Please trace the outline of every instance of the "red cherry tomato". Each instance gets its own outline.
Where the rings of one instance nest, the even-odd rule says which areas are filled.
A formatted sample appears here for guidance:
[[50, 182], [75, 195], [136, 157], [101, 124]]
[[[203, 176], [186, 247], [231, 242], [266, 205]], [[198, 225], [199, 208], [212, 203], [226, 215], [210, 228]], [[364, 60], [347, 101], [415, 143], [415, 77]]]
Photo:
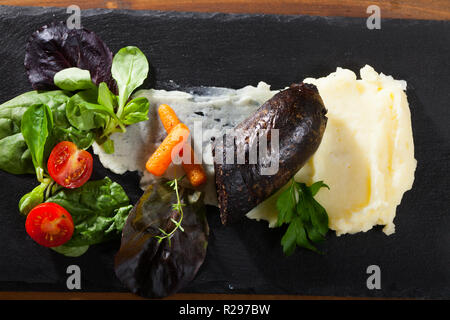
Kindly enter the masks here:
[[31, 210], [27, 217], [25, 225], [26, 230], [30, 237], [39, 244], [46, 247], [54, 247], [62, 245], [71, 239], [74, 229], [73, 221], [71, 215], [61, 206], [55, 203], [42, 203]]
[[53, 180], [60, 185], [67, 188], [78, 188], [88, 181], [92, 173], [93, 163], [93, 159], [91, 154], [84, 150], [79, 150], [74, 143], [67, 141], [63, 141], [56, 145], [50, 154], [47, 165], [48, 171]]

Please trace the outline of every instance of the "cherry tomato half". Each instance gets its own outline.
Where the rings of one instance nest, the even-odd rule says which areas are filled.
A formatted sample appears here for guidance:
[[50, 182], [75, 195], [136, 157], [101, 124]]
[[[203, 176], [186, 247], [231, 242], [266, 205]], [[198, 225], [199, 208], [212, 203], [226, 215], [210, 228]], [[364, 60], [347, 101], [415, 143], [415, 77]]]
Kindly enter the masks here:
[[49, 157], [47, 165], [48, 171], [53, 180], [60, 185], [67, 188], [78, 188], [88, 181], [92, 173], [93, 163], [93, 159], [91, 154], [84, 150], [79, 150], [74, 143], [68, 141], [64, 141], [57, 144], [52, 151]]
[[74, 229], [73, 221], [71, 215], [61, 206], [55, 203], [41, 203], [30, 211], [27, 217], [25, 225], [26, 230], [30, 237], [39, 244], [46, 247], [54, 247], [62, 245], [71, 239]]

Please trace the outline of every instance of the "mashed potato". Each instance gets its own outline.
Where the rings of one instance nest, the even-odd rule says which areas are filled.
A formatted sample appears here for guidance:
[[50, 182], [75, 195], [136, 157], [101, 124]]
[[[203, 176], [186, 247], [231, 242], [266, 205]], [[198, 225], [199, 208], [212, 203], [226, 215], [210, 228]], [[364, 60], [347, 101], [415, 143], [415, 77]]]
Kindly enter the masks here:
[[[295, 176], [295, 180], [309, 184], [321, 180], [330, 186], [330, 190], [322, 188], [316, 197], [329, 214], [329, 227], [338, 234], [353, 233], [370, 230], [374, 225], [384, 225], [383, 231], [389, 235], [395, 231], [394, 219], [396, 212], [396, 207], [400, 204], [403, 194], [412, 187], [416, 165], [409, 107], [405, 93], [406, 83], [378, 73], [371, 67], [367, 65], [359, 71], [362, 79], [358, 80], [354, 72], [340, 68], [335, 72], [326, 77], [317, 79], [308, 78], [303, 81], [316, 85], [328, 111], [328, 123], [321, 145], [309, 162]], [[277, 193], [247, 214], [249, 218], [267, 220], [272, 227], [276, 223], [277, 216], [275, 205]]]

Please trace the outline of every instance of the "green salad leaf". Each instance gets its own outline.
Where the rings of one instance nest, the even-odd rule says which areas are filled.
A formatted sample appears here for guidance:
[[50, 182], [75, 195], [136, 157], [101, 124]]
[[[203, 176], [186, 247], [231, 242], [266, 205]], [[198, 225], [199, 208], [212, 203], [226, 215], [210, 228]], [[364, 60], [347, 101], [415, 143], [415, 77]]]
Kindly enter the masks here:
[[119, 92], [119, 96], [115, 96], [108, 88], [106, 84], [101, 83], [99, 87], [98, 98], [98, 103], [115, 111], [114, 117], [112, 114], [110, 120], [97, 141], [103, 148], [105, 152], [110, 153], [114, 152], [114, 142], [109, 139], [110, 134], [117, 131], [126, 132], [125, 126], [139, 122], [148, 120], [148, 116], [149, 104], [147, 98], [141, 98], [135, 99], [129, 102], [128, 101], [133, 91], [142, 84], [147, 77], [149, 69], [149, 64], [144, 54], [137, 47], [129, 46], [122, 49], [114, 56], [111, 69], [112, 76], [116, 81]]
[[45, 104], [52, 110], [55, 127], [58, 126], [65, 128], [69, 125], [65, 116], [65, 111], [61, 113], [70, 97], [66, 92], [59, 90], [45, 92], [31, 91], [18, 96], [0, 105], [0, 169], [15, 174], [35, 173], [35, 171], [30, 151], [21, 132], [22, 117], [26, 110], [34, 105]]
[[278, 196], [276, 206], [279, 213], [277, 223], [278, 228], [286, 223], [289, 226], [281, 240], [283, 250], [286, 255], [291, 255], [295, 250], [296, 246], [306, 248], [315, 252], [320, 253], [312, 243], [320, 242], [325, 240], [325, 236], [328, 231], [328, 216], [325, 209], [313, 198], [321, 188], [330, 188], [320, 180], [308, 187], [306, 184], [292, 181], [291, 185]]
[[114, 141], [110, 139], [107, 139], [106, 141], [101, 144], [101, 146], [105, 152], [109, 154], [113, 154], [115, 150], [114, 147]]
[[99, 96], [99, 91], [97, 88], [80, 92], [71, 97], [66, 108], [66, 115], [73, 126], [83, 130], [89, 130], [104, 127], [106, 122], [105, 116], [109, 116], [118, 122], [119, 125], [123, 125], [122, 124], [117, 117], [114, 111], [114, 107], [107, 101], [106, 105], [97, 103], [97, 101], [103, 101], [102, 97]]
[[38, 180], [42, 182], [45, 165], [44, 164], [44, 152], [47, 139], [51, 133], [53, 128], [53, 117], [52, 112], [48, 106], [44, 104], [36, 104], [38, 105], [33, 105], [26, 110], [23, 115], [21, 125], [21, 131], [27, 145], [31, 153], [32, 160], [35, 167]]
[[91, 130], [105, 127], [108, 121], [108, 113], [107, 108], [97, 104], [97, 89], [88, 90], [82, 91], [72, 96], [68, 102], [66, 108], [66, 116], [71, 125], [81, 131], [89, 131]]
[[112, 112], [114, 112], [115, 107], [117, 104], [117, 96], [114, 95], [109, 89], [106, 83], [102, 82], [99, 86], [98, 91], [98, 104], [105, 106], [107, 108]]
[[79, 188], [73, 189], [65, 189], [53, 183], [42, 183], [30, 192], [23, 196], [19, 203], [19, 209], [22, 214], [26, 215], [37, 205], [44, 202], [50, 202], [58, 204], [65, 208], [71, 214], [74, 224], [74, 232], [71, 239], [63, 245], [51, 249], [68, 256], [78, 256], [86, 252], [89, 246], [111, 240], [115, 238], [119, 238], [122, 230], [132, 206], [128, 197], [124, 190], [118, 183], [114, 182], [106, 176], [103, 180], [89, 181]]
[[23, 196], [22, 197], [19, 202], [19, 210], [22, 215], [27, 216], [30, 211], [36, 206], [46, 201], [46, 199], [57, 192], [62, 187], [57, 184], [51, 179], [47, 179], [46, 181], [41, 182], [41, 184], [36, 187], [31, 191]]
[[[126, 125], [148, 120], [149, 103], [146, 98], [138, 98], [128, 102], [128, 100], [134, 90], [142, 84], [147, 77], [149, 68], [148, 62], [145, 56], [138, 48], [129, 46], [121, 49], [114, 57], [111, 69], [112, 76], [116, 80], [119, 92], [118, 96], [112, 93], [105, 82], [101, 82], [98, 87], [89, 87], [74, 94], [67, 103], [66, 112], [66, 116], [72, 126], [83, 131], [95, 131], [95, 140], [103, 148], [106, 153], [114, 153], [114, 143], [109, 137], [113, 132], [126, 132]], [[62, 86], [69, 90], [73, 89], [83, 89], [82, 79], [86, 80], [87, 74], [82, 74], [82, 70], [78, 69], [74, 74], [77, 76], [70, 88], [67, 86]], [[61, 79], [58, 80], [61, 83], [70, 81], [62, 76], [70, 77], [71, 73], [63, 70], [57, 74]], [[55, 83], [57, 82], [56, 75], [55, 77]]]
[[74, 91], [87, 89], [94, 88], [95, 84], [92, 82], [89, 70], [85, 70], [74, 67], [68, 68], [62, 70], [58, 72], [54, 75], [54, 82], [56, 86], [64, 90], [70, 91]]
[[117, 114], [120, 119], [125, 105], [132, 92], [141, 85], [147, 77], [149, 69], [148, 61], [142, 51], [136, 47], [132, 46], [128, 46], [119, 50], [119, 52], [114, 56], [111, 69], [112, 77], [116, 80], [119, 91], [119, 95], [118, 99], [119, 103], [119, 108]]
[[125, 125], [129, 125], [143, 121], [148, 120], [149, 104], [148, 99], [144, 97], [140, 97], [132, 100], [125, 105], [123, 114], [122, 115], [123, 122]]
[[[109, 136], [115, 132], [126, 132], [126, 126], [138, 122], [148, 120], [149, 103], [146, 98], [129, 99], [134, 90], [142, 84], [148, 75], [149, 65], [145, 56], [138, 48], [129, 46], [122, 49], [115, 55], [111, 64], [105, 63], [106, 69], [102, 68], [101, 72], [111, 76], [104, 79], [95, 74], [91, 75], [93, 69], [85, 70], [76, 67], [63, 69], [58, 65], [58, 71], [54, 76], [50, 88], [54, 84], [62, 90], [44, 91], [30, 91], [0, 105], [0, 169], [15, 174], [36, 173], [40, 185], [22, 197], [19, 203], [19, 211], [26, 216], [37, 205], [44, 202], [54, 202], [64, 207], [71, 215], [74, 221], [75, 231], [70, 241], [53, 250], [69, 256], [79, 256], [85, 252], [90, 246], [119, 236], [132, 207], [126, 194], [122, 187], [108, 178], [97, 181], [90, 181], [76, 189], [65, 189], [55, 183], [47, 173], [46, 162], [55, 145], [62, 141], [70, 141], [75, 143], [79, 149], [88, 149], [95, 140], [108, 153], [114, 153], [114, 143]], [[115, 95], [108, 87], [107, 82], [113, 90], [118, 89], [119, 95]], [[48, 88], [48, 80], [42, 88]], [[27, 59], [27, 65], [34, 61]], [[43, 67], [39, 62], [35, 67]]]
[[[113, 132], [126, 132], [125, 126], [142, 121], [148, 120], [149, 103], [147, 99], [142, 97], [128, 101], [133, 91], [142, 84], [148, 75], [149, 65], [145, 56], [138, 48], [130, 46], [121, 49], [114, 57], [111, 69], [112, 75], [117, 82], [119, 90], [119, 97], [111, 92], [104, 81], [98, 87], [94, 85], [89, 71], [76, 68], [70, 68], [64, 69], [55, 74], [54, 83], [64, 90], [42, 91], [30, 91], [0, 105], [0, 169], [15, 174], [35, 173], [36, 162], [42, 162], [40, 158], [43, 135], [35, 136], [37, 141], [31, 141], [29, 136], [28, 143], [33, 144], [34, 153], [29, 147], [21, 131], [22, 118], [26, 110], [35, 105], [47, 105], [52, 112], [47, 114], [47, 119], [53, 118], [53, 126], [46, 128], [39, 128], [40, 132], [46, 135], [43, 160], [48, 156], [54, 146], [61, 141], [72, 141], [81, 149], [88, 149], [95, 140], [108, 153], [114, 152], [114, 142], [108, 138]], [[44, 120], [39, 124], [47, 126]], [[38, 149], [34, 148], [39, 145]]]
[[118, 184], [107, 177], [101, 180], [88, 182], [79, 188], [73, 189], [60, 189], [53, 195], [47, 198], [45, 202], [51, 202], [59, 204], [63, 207], [71, 214], [75, 227], [72, 239], [63, 245], [66, 247], [78, 247], [100, 243], [120, 236], [121, 231], [131, 209], [130, 201], [123, 188]]
[[26, 194], [20, 199], [19, 204], [19, 210], [21, 214], [26, 215], [36, 206], [44, 202], [45, 198], [45, 192], [48, 186], [48, 183], [47, 183], [42, 182], [39, 186], [35, 187], [32, 191]]
[[46, 149], [46, 156], [51, 152], [51, 148], [55, 146], [58, 142], [65, 141], [70, 141], [76, 144], [79, 149], [87, 149], [91, 146], [94, 141], [94, 136], [95, 138], [94, 132], [90, 131], [83, 131], [71, 126], [66, 127], [62, 126], [54, 126], [52, 134], [48, 141], [48, 145], [49, 149]]
[[[19, 174], [34, 173], [35, 171], [31, 158], [31, 154], [25, 141], [21, 133], [19, 132], [6, 137], [0, 140], [0, 168], [3, 170], [13, 174]], [[2, 120], [0, 120], [0, 127], [2, 124]]]
[[76, 247], [69, 247], [65, 245], [61, 245], [61, 246], [50, 248], [57, 252], [63, 255], [70, 257], [78, 257], [86, 253], [90, 246], [88, 245]]

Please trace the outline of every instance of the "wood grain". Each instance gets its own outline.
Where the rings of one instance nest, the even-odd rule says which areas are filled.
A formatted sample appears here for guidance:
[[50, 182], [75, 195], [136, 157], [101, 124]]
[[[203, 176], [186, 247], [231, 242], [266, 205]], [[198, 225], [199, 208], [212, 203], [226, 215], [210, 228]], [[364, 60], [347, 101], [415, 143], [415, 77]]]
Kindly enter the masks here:
[[244, 13], [285, 14], [296, 14], [331, 16], [362, 17], [369, 16], [366, 9], [371, 5], [378, 5], [381, 10], [381, 17], [388, 18], [415, 19], [450, 20], [450, 0], [411, 0], [407, 1], [393, 0], [169, 0], [62, 0], [35, 1], [31, 0], [0, 0], [0, 4], [4, 5], [37, 6], [47, 6], [66, 7], [72, 4], [78, 5], [81, 9], [98, 8], [148, 10], [188, 11], [211, 12]]

